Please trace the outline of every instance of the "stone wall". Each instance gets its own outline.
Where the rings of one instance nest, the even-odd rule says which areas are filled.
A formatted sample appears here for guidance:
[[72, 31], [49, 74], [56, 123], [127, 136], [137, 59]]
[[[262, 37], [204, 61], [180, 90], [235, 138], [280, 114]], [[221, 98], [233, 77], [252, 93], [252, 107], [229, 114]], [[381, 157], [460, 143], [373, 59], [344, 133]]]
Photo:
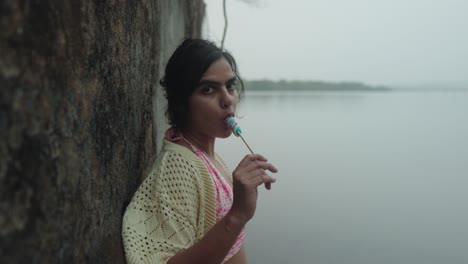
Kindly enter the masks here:
[[184, 36], [199, 36], [204, 7], [203, 0], [144, 0], [140, 1], [120, 0], [87, 1], [61, 0], [29, 1], [25, 0], [1, 0], [0, 8], [0, 263], [125, 263], [120, 233], [121, 217], [126, 205], [143, 178], [158, 149], [158, 139], [165, 127], [164, 116], [165, 103], [158, 82], [169, 55]]

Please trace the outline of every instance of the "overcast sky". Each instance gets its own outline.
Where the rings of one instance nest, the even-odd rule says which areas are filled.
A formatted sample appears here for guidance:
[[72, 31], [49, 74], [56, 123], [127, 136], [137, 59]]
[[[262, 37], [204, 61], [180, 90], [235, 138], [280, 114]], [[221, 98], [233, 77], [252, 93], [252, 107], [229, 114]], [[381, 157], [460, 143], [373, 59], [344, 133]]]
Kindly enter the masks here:
[[[433, 83], [468, 83], [468, 0], [287, 0], [260, 0], [256, 1], [228, 0], [229, 25], [225, 48], [232, 52], [238, 62], [242, 76], [247, 79], [258, 79], [263, 78], [292, 80], [361, 81], [369, 84], [406, 85]], [[215, 41], [221, 40], [224, 23], [222, 12], [222, 0], [205, 0], [207, 13], [204, 25], [205, 37]], [[258, 4], [245, 4], [252, 1]]]

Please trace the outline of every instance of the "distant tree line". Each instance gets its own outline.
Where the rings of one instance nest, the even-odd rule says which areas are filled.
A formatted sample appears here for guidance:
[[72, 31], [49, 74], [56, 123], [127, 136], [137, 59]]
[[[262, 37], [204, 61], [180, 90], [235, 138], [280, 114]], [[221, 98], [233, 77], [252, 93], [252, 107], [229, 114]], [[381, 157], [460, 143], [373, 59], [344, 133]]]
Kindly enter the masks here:
[[370, 86], [363, 83], [357, 82], [336, 82], [314, 81], [291, 81], [281, 80], [277, 81], [262, 79], [264, 80], [244, 80], [244, 84], [247, 91], [315, 91], [383, 91], [387, 91], [391, 89], [389, 87], [381, 86]]

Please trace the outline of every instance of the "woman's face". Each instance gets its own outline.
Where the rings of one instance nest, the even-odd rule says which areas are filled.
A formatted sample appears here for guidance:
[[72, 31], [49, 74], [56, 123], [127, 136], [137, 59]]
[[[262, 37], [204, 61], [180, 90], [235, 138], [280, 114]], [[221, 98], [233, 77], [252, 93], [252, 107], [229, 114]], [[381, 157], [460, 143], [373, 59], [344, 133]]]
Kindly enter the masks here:
[[237, 80], [228, 61], [223, 57], [212, 63], [203, 75], [192, 95], [190, 99], [190, 104], [188, 116], [188, 128], [191, 133], [197, 133], [207, 137], [214, 138], [216, 137], [225, 138], [231, 135], [231, 131], [225, 122], [226, 117], [234, 114], [238, 100], [238, 91], [236, 87]]

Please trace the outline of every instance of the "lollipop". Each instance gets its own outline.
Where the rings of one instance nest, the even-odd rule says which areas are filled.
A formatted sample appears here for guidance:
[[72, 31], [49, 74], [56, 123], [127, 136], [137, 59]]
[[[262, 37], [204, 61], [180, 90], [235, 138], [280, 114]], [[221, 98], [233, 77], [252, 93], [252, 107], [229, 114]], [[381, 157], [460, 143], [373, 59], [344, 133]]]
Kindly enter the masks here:
[[232, 131], [234, 135], [241, 138], [245, 144], [252, 154], [254, 154], [254, 153], [245, 140], [242, 136], [242, 131], [239, 125], [233, 116], [230, 116], [225, 119], [225, 121], [226, 123]]
[[235, 135], [239, 137], [240, 136], [242, 132], [240, 127], [238, 123], [237, 122], [234, 117], [230, 116], [231, 117], [227, 117], [226, 120], [227, 125], [229, 126], [234, 134]]
[[[235, 135], [241, 138], [244, 143], [251, 153], [254, 154], [254, 153], [242, 136], [242, 132], [239, 125], [233, 116], [230, 116], [225, 119], [225, 121], [226, 123]], [[271, 183], [265, 183], [265, 185], [267, 189], [271, 189]]]

